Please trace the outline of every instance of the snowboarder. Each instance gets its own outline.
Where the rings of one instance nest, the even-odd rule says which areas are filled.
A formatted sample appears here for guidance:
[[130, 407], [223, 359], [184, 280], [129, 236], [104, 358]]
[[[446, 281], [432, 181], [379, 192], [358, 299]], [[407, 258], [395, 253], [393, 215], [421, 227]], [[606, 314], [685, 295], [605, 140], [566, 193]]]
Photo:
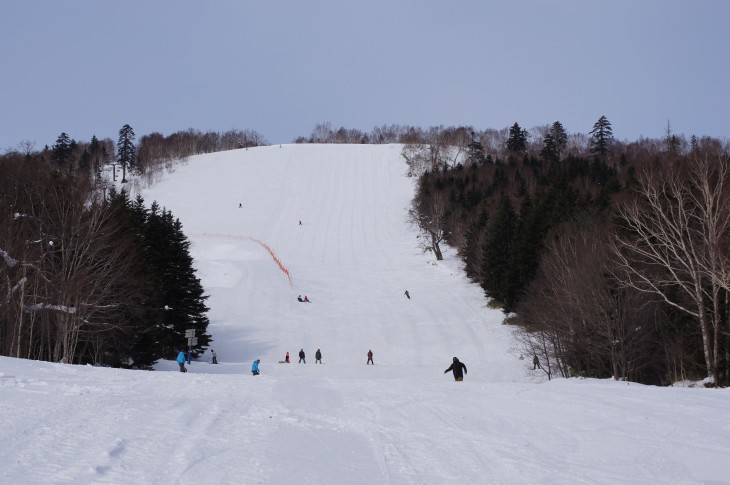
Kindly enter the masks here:
[[405, 293], [404, 293], [407, 298], [410, 299], [410, 296], [408, 290], [406, 290]]
[[242, 203], [239, 203], [239, 208], [242, 208]]
[[212, 364], [218, 364], [217, 360], [217, 356], [214, 350], [212, 349], [211, 348], [212, 360]]
[[303, 363], [302, 362], [306, 364], [305, 358], [305, 354], [303, 350], [304, 349], [300, 349], [299, 354], [299, 363]]
[[290, 363], [290, 356], [288, 351], [287, 351], [285, 357], [285, 361], [283, 362], [287, 363]]
[[467, 372], [466, 366], [456, 357], [454, 357], [452, 365], [443, 372], [447, 373], [452, 370], [454, 375], [455, 381], [463, 381], [463, 374], [466, 374]]
[[178, 355], [176, 360], [179, 365], [180, 371], [181, 372], [187, 372], [187, 370], [185, 367], [185, 362], [187, 358], [185, 353], [184, 350], [181, 350]]
[[297, 298], [298, 301], [300, 302], [304, 302], [304, 301], [301, 296], [300, 294]]
[[374, 365], [373, 359], [373, 355], [372, 350], [369, 350], [367, 354], [368, 360], [366, 364], [366, 365], [370, 364]]
[[535, 354], [533, 358], [533, 370], [538, 369], [542, 369], [541, 365], [540, 364], [538, 356]]
[[319, 363], [322, 364], [321, 359], [322, 359], [322, 355], [320, 349], [317, 349], [315, 356], [315, 363]]
[[299, 220], [299, 224], [301, 227], [302, 223], [301, 220]]
[[259, 367], [260, 360], [258, 359], [253, 362], [251, 369], [253, 376], [256, 376], [260, 374]]
[[304, 299], [303, 301], [306, 302], [311, 302], [305, 294]]

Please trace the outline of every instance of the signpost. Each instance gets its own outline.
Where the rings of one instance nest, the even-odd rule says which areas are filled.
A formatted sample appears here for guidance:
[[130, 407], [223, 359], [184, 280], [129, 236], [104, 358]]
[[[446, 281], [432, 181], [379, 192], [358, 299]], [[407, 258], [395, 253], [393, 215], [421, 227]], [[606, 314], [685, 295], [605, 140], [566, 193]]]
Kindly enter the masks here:
[[191, 357], [192, 347], [198, 344], [198, 340], [195, 336], [196, 329], [186, 329], [185, 334], [186, 339], [187, 337], [188, 345], [188, 364], [190, 365], [191, 361]]

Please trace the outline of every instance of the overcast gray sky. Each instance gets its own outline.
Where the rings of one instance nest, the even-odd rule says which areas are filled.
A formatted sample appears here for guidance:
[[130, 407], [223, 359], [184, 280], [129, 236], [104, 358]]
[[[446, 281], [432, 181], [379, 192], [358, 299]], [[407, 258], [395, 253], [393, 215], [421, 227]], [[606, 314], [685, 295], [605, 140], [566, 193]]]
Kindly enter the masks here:
[[129, 122], [139, 137], [152, 132], [166, 134], [190, 128], [202, 130], [254, 129], [273, 143], [285, 143], [310, 134], [315, 124], [322, 122], [368, 131], [381, 124], [434, 125], [470, 125], [477, 129], [508, 127], [517, 121], [524, 129], [560, 120], [569, 132], [588, 132], [601, 114], [608, 117], [617, 138], [661, 137], [669, 120], [675, 133], [730, 137], [730, 0], [462, 0], [362, 0], [194, 0], [0, 0], [0, 151], [26, 140], [51, 145], [62, 131], [77, 140], [89, 141], [92, 135], [116, 140], [121, 126]]

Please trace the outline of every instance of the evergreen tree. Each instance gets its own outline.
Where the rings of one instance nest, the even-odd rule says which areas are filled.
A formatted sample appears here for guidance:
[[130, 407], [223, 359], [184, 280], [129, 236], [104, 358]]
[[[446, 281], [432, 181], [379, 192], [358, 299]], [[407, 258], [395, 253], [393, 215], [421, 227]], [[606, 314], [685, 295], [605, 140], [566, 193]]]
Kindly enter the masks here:
[[699, 143], [698, 139], [696, 135], [692, 135], [690, 142], [690, 147], [692, 152], [696, 152], [697, 151], [699, 147]]
[[593, 129], [590, 133], [590, 151], [593, 156], [598, 159], [605, 159], [609, 152], [610, 146], [609, 146], [613, 136], [611, 124], [605, 116], [601, 116], [598, 121], [594, 124]]
[[[183, 317], [178, 324], [186, 329], [195, 329], [198, 342], [193, 348], [193, 356], [202, 353], [209, 345], [211, 340], [207, 332], [209, 321], [206, 315], [208, 308], [205, 304], [208, 296], [204, 294], [203, 288], [194, 268], [194, 261], [189, 252], [190, 243], [182, 230], [182, 225], [179, 219], [175, 219], [172, 226], [173, 234], [173, 246], [176, 257], [174, 267], [176, 271], [175, 279], [176, 283], [171, 293], [173, 300], [177, 302], [178, 308], [182, 309]], [[169, 220], [172, 220], [172, 214], [168, 212]]]
[[463, 253], [465, 265], [465, 270], [468, 277], [475, 281], [481, 281], [483, 265], [482, 262], [482, 247], [489, 221], [489, 215], [487, 209], [482, 209], [477, 220], [472, 223], [467, 231], [465, 247]]
[[568, 140], [568, 136], [562, 124], [558, 121], [553, 123], [551, 128], [551, 132], [555, 141], [558, 152], [559, 159], [561, 155], [567, 147]]
[[512, 154], [516, 154], [525, 152], [527, 148], [527, 131], [521, 128], [518, 123], [515, 122], [513, 126], [510, 129], [509, 133], [509, 137], [506, 143], [506, 147], [508, 151]]
[[[120, 284], [118, 291], [135, 295], [115, 310], [119, 319], [125, 322], [124, 330], [114, 338], [117, 363], [126, 367], [149, 368], [162, 356], [162, 350], [159, 343], [158, 320], [149, 310], [151, 308], [150, 301], [155, 289], [143, 256], [144, 252], [144, 243], [141, 237], [147, 220], [138, 217], [137, 209], [130, 200], [127, 191], [116, 192], [115, 186], [111, 186], [109, 190], [108, 202], [115, 209], [115, 219], [120, 229], [120, 233], [133, 241], [132, 249], [136, 255], [127, 270], [128, 277]], [[136, 291], [129, 291], [130, 285]]]
[[145, 208], [141, 195], [131, 202], [126, 191], [118, 192], [111, 186], [108, 199], [116, 210], [116, 219], [121, 228], [121, 232], [134, 240], [134, 249], [138, 256], [134, 258], [135, 264], [129, 269], [130, 279], [140, 289], [137, 300], [117, 310], [121, 318], [127, 322], [127, 332], [115, 339], [122, 355], [119, 359], [132, 367], [149, 368], [161, 357], [172, 357], [174, 352], [186, 343], [184, 330], [195, 329], [198, 343], [193, 349], [193, 355], [200, 354], [209, 344], [211, 339], [207, 332], [208, 320], [203, 289], [193, 267], [193, 260], [189, 253], [190, 244], [183, 232], [180, 221], [174, 219], [171, 212], [161, 209], [155, 201], [149, 210]]
[[567, 134], [559, 121], [555, 121], [552, 125], [550, 129], [544, 138], [544, 147], [542, 153], [542, 157], [547, 160], [560, 161], [561, 157], [567, 146]]
[[542, 244], [544, 227], [549, 223], [545, 220], [543, 207], [538, 198], [535, 204], [528, 193], [523, 201], [516, 227], [512, 265], [510, 269], [509, 276], [503, 283], [505, 287], [505, 310], [510, 311], [516, 307], [525, 289], [536, 273], [539, 262], [540, 249]]
[[474, 133], [472, 131], [472, 140], [467, 147], [467, 160], [468, 164], [473, 165], [480, 165], [485, 163], [485, 156], [484, 149], [481, 143], [474, 137]]
[[170, 355], [186, 342], [184, 337], [186, 329], [195, 329], [198, 343], [193, 349], [194, 356], [203, 351], [210, 341], [210, 336], [206, 334], [208, 320], [205, 315], [207, 308], [204, 303], [207, 298], [204, 294], [200, 281], [195, 275], [192, 258], [189, 253], [189, 242], [183, 233], [180, 221], [174, 219], [170, 211], [160, 210], [159, 205], [154, 201], [149, 211], [145, 234], [146, 260], [156, 289], [151, 303], [161, 323], [160, 344], [165, 354]]
[[545, 134], [543, 141], [543, 148], [541, 153], [541, 157], [546, 160], [557, 161], [558, 159], [558, 152], [557, 147], [555, 141], [551, 132]]
[[513, 248], [517, 219], [512, 205], [508, 197], [503, 194], [495, 214], [487, 230], [483, 251], [483, 280], [482, 285], [487, 295], [504, 307], [509, 299], [508, 278], [512, 275], [513, 255]]
[[122, 183], [126, 183], [126, 170], [134, 168], [136, 159], [136, 148], [134, 144], [135, 135], [133, 129], [129, 124], [125, 124], [119, 131], [119, 137], [117, 145], [117, 163], [121, 164], [123, 172]]
[[91, 168], [91, 157], [89, 152], [86, 148], [82, 153], [81, 157], [79, 160], [79, 168], [86, 173], [90, 173], [89, 172]]
[[164, 309], [159, 303], [159, 289], [157, 275], [158, 268], [151, 263], [154, 259], [155, 249], [148, 240], [149, 211], [144, 207], [144, 199], [138, 195], [134, 201], [129, 203], [127, 218], [129, 228], [133, 233], [140, 252], [140, 271], [144, 276], [146, 297], [137, 314], [139, 320], [131, 351], [131, 357], [135, 366], [144, 368], [152, 366], [159, 359], [165, 356], [164, 342], [167, 331], [163, 321]]
[[88, 149], [93, 170], [97, 177], [101, 177], [102, 169], [106, 159], [106, 150], [102, 144], [99, 141], [95, 135], [93, 135]]
[[56, 164], [57, 164], [61, 167], [66, 167], [71, 158], [73, 144], [68, 135], [64, 132], [57, 138], [56, 143], [52, 147], [52, 158]]

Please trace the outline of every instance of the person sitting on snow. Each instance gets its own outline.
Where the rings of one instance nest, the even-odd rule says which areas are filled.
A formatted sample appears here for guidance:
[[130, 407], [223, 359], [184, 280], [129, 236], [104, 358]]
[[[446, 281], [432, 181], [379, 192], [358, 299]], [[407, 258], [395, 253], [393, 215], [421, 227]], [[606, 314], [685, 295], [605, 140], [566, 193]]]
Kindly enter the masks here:
[[311, 302], [305, 294], [304, 299], [303, 301], [306, 302]]
[[303, 300], [300, 294], [297, 298], [297, 299], [299, 302], [303, 302], [306, 300]]

